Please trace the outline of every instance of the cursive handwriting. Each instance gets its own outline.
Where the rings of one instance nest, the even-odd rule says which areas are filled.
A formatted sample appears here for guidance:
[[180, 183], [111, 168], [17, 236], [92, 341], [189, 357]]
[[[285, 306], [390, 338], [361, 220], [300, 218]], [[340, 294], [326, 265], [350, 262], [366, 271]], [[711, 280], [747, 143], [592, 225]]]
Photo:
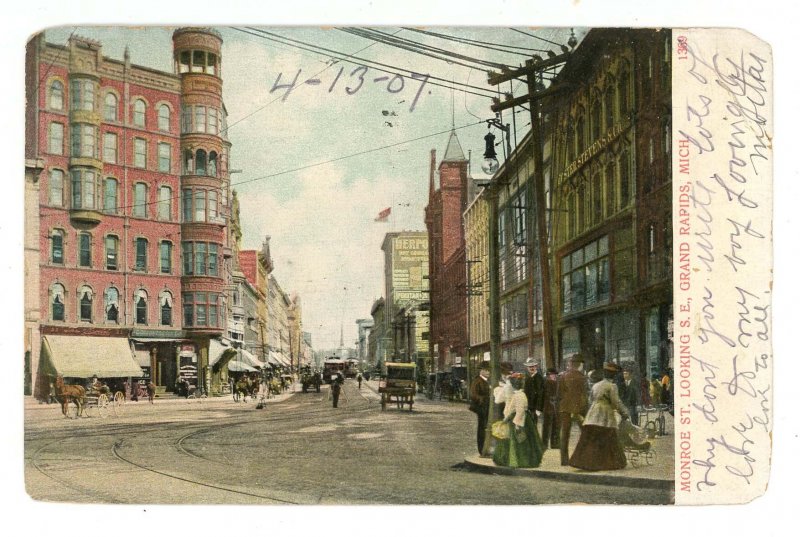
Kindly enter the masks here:
[[712, 322], [716, 318], [714, 314], [715, 305], [713, 301], [714, 296], [712, 291], [708, 287], [704, 287], [705, 293], [703, 297], [702, 316], [701, 326], [699, 328], [699, 338], [702, 343], [708, 343], [711, 336], [715, 336], [726, 344], [731, 347], [736, 347], [736, 342], [720, 331]]
[[720, 447], [724, 448], [723, 455], [734, 455], [743, 460], [746, 466], [745, 470], [726, 464], [725, 469], [732, 475], [743, 478], [749, 484], [749, 479], [753, 474], [752, 462], [755, 462], [747, 448], [754, 443], [748, 439], [743, 440], [740, 446], [736, 446], [729, 443], [722, 434], [717, 438], [707, 438], [706, 442], [708, 446], [706, 450], [708, 457], [704, 460], [696, 459], [691, 462], [696, 465], [706, 469], [703, 480], [696, 483], [697, 490], [703, 490], [702, 486], [711, 487], [716, 486], [716, 482], [711, 480], [711, 472], [718, 465], [713, 461], [717, 458], [716, 448]]
[[715, 423], [719, 420], [716, 415], [716, 409], [715, 402], [717, 398], [716, 392], [717, 386], [715, 382], [718, 367], [708, 362], [694, 356], [691, 358], [700, 365], [700, 369], [705, 375], [703, 389], [703, 397], [705, 401], [701, 406], [693, 402], [693, 407], [701, 412], [703, 416], [708, 422]]
[[702, 181], [698, 180], [692, 190], [690, 198], [694, 209], [696, 208], [695, 217], [702, 225], [697, 226], [699, 229], [692, 234], [697, 238], [696, 244], [702, 253], [697, 254], [697, 259], [705, 265], [707, 272], [713, 271], [711, 265], [714, 261], [713, 231], [712, 224], [714, 220], [713, 215], [709, 208], [712, 204], [714, 191], [704, 185]]
[[739, 238], [743, 233], [753, 238], [763, 239], [764, 235], [752, 228], [752, 224], [749, 219], [746, 224], [742, 224], [730, 218], [726, 220], [733, 226], [733, 231], [729, 233], [730, 251], [730, 255], [723, 255], [727, 259], [733, 269], [738, 272], [738, 265], [746, 265], [746, 261], [739, 256], [739, 252], [742, 248]]

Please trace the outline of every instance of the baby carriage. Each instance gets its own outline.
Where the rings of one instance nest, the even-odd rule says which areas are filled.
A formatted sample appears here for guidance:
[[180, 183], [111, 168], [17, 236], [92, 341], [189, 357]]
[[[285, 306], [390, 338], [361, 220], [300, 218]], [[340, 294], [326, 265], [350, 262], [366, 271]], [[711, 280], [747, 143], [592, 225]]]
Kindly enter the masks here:
[[638, 427], [631, 423], [629, 419], [625, 419], [620, 423], [619, 430], [619, 438], [621, 443], [627, 460], [630, 465], [634, 467], [638, 467], [643, 464], [652, 465], [654, 459], [655, 453], [652, 449], [652, 444], [647, 438], [647, 432], [645, 428]]

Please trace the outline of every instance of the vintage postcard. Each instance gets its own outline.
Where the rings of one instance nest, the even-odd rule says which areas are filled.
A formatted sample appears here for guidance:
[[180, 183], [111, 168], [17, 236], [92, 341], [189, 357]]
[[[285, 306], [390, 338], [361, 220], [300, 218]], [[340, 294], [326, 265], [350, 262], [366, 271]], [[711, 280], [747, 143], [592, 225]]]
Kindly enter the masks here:
[[741, 29], [447, 26], [436, 26], [58, 26], [33, 35], [25, 48], [25, 167], [24, 486], [33, 501], [85, 504], [348, 505], [745, 504], [764, 494], [769, 481], [773, 423], [772, 274], [773, 59], [770, 45]]

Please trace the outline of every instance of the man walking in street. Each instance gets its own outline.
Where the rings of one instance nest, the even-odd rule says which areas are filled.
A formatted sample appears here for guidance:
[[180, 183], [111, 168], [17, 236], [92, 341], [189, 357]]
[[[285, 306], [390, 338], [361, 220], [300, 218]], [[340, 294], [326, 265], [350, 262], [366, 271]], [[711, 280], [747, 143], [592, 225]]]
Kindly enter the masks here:
[[575, 354], [569, 359], [568, 369], [559, 376], [557, 385], [558, 395], [560, 434], [560, 445], [561, 465], [566, 467], [569, 463], [569, 442], [573, 418], [581, 422], [588, 409], [587, 379], [582, 370], [584, 360], [580, 354]]
[[639, 424], [638, 408], [640, 396], [639, 398], [638, 382], [634, 381], [633, 376], [629, 368], [625, 368], [623, 371], [623, 382], [620, 388], [620, 398], [622, 402], [628, 410], [630, 418], [632, 424], [638, 426]]
[[542, 414], [543, 423], [542, 428], [542, 438], [545, 449], [551, 448], [555, 449], [559, 447], [558, 403], [557, 397], [558, 395], [557, 388], [558, 376], [556, 368], [549, 368], [544, 383], [543, 409]]
[[331, 386], [333, 403], [333, 408], [338, 408], [338, 403], [342, 387], [343, 380], [340, 374], [338, 374], [333, 377]]
[[528, 409], [532, 418], [534, 425], [537, 425], [538, 421], [537, 416], [543, 411], [544, 401], [544, 379], [539, 370], [539, 364], [531, 357], [525, 362], [528, 372], [525, 378], [524, 385], [524, 392], [528, 400]]
[[470, 387], [470, 395], [471, 403], [469, 409], [477, 414], [478, 423], [477, 426], [477, 445], [479, 455], [483, 455], [483, 449], [484, 445], [489, 412], [490, 396], [491, 393], [489, 381], [489, 366], [485, 362], [480, 369], [479, 375], [473, 381]]

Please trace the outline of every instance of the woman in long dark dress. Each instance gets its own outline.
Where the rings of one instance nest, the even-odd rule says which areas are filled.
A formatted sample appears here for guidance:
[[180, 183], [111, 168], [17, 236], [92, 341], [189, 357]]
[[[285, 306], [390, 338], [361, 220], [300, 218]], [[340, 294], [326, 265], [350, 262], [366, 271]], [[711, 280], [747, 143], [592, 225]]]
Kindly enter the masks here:
[[493, 457], [495, 464], [502, 466], [527, 468], [539, 466], [544, 452], [544, 446], [535, 424], [528, 410], [528, 401], [523, 389], [524, 378], [518, 372], [510, 377], [508, 385], [495, 387], [495, 403], [505, 403], [504, 412], [504, 421], [510, 424], [511, 430], [508, 438], [501, 440], [497, 440]]
[[615, 412], [619, 412], [623, 419], [627, 419], [629, 413], [620, 399], [614, 379], [618, 371], [618, 367], [612, 363], [606, 363], [603, 369], [604, 379], [593, 385], [591, 391], [591, 406], [582, 424], [580, 437], [577, 445], [569, 461], [570, 466], [590, 471], [623, 469], [626, 465], [626, 458], [618, 434], [618, 422]]

